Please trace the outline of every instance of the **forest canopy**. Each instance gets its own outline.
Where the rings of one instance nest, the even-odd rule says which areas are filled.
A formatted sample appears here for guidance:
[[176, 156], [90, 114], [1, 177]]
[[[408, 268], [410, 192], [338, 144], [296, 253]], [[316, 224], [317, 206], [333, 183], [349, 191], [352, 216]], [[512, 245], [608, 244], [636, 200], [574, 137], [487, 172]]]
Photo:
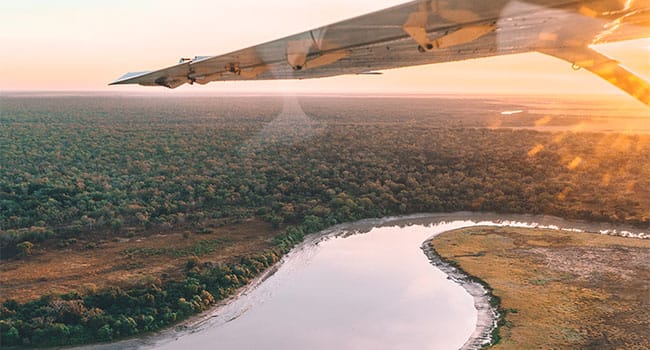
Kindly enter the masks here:
[[[0, 250], [2, 259], [28, 255], [39, 242], [93, 236], [109, 237], [129, 232], [152, 232], [190, 227], [200, 229], [205, 222], [217, 220], [236, 222], [252, 218], [262, 219], [285, 231], [268, 250], [223, 266], [198, 266], [189, 259], [185, 280], [160, 281], [126, 290], [116, 288], [80, 295], [49, 296], [23, 305], [10, 300], [3, 303], [0, 330], [3, 342], [10, 345], [63, 345], [113, 339], [155, 330], [202, 310], [226, 296], [272, 264], [306, 234], [339, 223], [366, 218], [425, 212], [473, 211], [542, 214], [581, 219], [647, 226], [650, 221], [650, 136], [607, 133], [543, 132], [527, 129], [489, 128], [495, 117], [483, 111], [490, 101], [442, 99], [356, 99], [304, 98], [298, 103], [276, 98], [239, 98], [1, 97], [0, 102]], [[515, 126], [532, 125], [543, 116], [530, 113], [508, 120]]]

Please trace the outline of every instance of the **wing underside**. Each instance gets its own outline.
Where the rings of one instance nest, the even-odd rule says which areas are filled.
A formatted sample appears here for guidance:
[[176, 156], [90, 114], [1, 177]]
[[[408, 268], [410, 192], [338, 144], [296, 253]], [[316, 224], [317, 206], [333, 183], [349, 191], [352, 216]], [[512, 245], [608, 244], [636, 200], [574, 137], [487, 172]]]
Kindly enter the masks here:
[[223, 55], [183, 60], [176, 65], [156, 71], [129, 73], [110, 84], [135, 84], [173, 88], [188, 83], [206, 84], [214, 81], [288, 79], [306, 79], [348, 74], [358, 74], [394, 68], [536, 51], [551, 55], [592, 71], [645, 103], [650, 105], [650, 89], [647, 81], [612, 60], [602, 56], [589, 48], [591, 44], [650, 37], [650, 0], [529, 0], [525, 1], [501, 0], [422, 0], [407, 3], [384, 10]]

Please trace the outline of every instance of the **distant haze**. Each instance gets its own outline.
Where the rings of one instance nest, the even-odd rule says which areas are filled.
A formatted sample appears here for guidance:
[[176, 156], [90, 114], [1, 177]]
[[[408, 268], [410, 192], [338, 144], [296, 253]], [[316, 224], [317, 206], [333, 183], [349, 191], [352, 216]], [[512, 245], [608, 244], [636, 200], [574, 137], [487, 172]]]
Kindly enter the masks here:
[[[168, 93], [262, 93], [266, 92], [347, 93], [555, 93], [623, 94], [617, 89], [586, 71], [573, 71], [568, 63], [539, 54], [527, 54], [392, 70], [380, 76], [348, 76], [305, 81], [265, 82], [231, 82], [213, 83], [207, 86], [185, 86], [173, 92], [165, 92], [163, 88], [147, 88], [134, 86], [108, 87], [108, 83], [128, 71], [151, 70], [175, 64], [180, 57], [221, 54], [405, 2], [401, 0], [329, 0], [291, 1], [287, 0], [263, 2], [255, 0], [223, 1], [201, 0], [176, 1], [164, 0], [116, 0], [112, 1], [74, 0], [23, 0], [0, 2], [0, 91], [30, 90], [145, 91]], [[629, 67], [646, 76], [650, 76], [650, 39], [598, 47], [601, 51], [623, 62]]]

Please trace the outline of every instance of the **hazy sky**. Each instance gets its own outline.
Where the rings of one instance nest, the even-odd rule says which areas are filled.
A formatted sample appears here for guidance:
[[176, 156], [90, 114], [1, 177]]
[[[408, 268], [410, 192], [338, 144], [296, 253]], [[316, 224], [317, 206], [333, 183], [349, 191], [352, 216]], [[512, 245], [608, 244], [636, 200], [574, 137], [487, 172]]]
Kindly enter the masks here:
[[[175, 64], [180, 57], [221, 54], [398, 4], [405, 0], [272, 0], [268, 1], [250, 0], [225, 1], [217, 0], [118, 0], [104, 1], [82, 0], [22, 0], [0, 2], [0, 91], [19, 90], [73, 90], [150, 91], [165, 92], [165, 88], [125, 87], [109, 87], [105, 85], [128, 71], [156, 69]], [[572, 92], [595, 93], [619, 93], [617, 89], [585, 71], [574, 72], [568, 63], [538, 54], [526, 54], [387, 71], [383, 76], [355, 76], [291, 82], [233, 82], [213, 83], [207, 86], [185, 86], [172, 92], [258, 92], [275, 91], [380, 93], [513, 92], [556, 93]], [[627, 44], [616, 44], [603, 49], [637, 71], [650, 77], [650, 40]]]

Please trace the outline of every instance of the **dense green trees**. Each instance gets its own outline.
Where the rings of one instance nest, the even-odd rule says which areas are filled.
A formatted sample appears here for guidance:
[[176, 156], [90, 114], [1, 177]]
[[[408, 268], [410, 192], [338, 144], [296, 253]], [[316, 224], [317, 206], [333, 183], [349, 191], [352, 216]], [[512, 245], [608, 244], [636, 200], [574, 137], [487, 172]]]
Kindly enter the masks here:
[[[50, 296], [22, 305], [7, 300], [1, 308], [0, 335], [4, 344], [59, 345], [114, 339], [157, 329], [202, 310], [251, 279], [309, 233], [349, 220], [419, 212], [486, 211], [550, 214], [566, 217], [647, 225], [650, 221], [650, 136], [606, 134], [544, 133], [527, 130], [484, 129], [485, 122], [473, 115], [432, 113], [443, 100], [412, 100], [404, 111], [405, 100], [305, 100], [303, 106], [312, 120], [306, 133], [300, 119], [282, 128], [268, 130], [283, 105], [276, 99], [251, 99], [67, 98], [0, 98], [0, 252], [3, 259], [27, 250], [27, 245], [56, 237], [69, 239], [89, 233], [111, 236], [130, 230], [185, 229], [215, 219], [241, 220], [256, 215], [287, 231], [276, 240], [274, 249], [231, 265], [214, 267], [189, 264], [185, 281], [158, 283], [127, 290], [117, 288], [80, 295]], [[472, 109], [471, 101], [463, 100], [463, 108]], [[209, 242], [197, 249], [216, 249]], [[485, 106], [477, 103], [476, 112]]]
[[31, 253], [31, 249], [33, 248], [34, 244], [28, 241], [24, 241], [22, 242], [17, 244], [16, 247], [20, 252], [23, 255], [30, 255]]
[[[61, 99], [37, 101], [28, 110], [21, 99], [4, 102], [0, 133], [1, 163], [0, 176], [0, 244], [6, 257], [15, 252], [16, 244], [26, 240], [36, 243], [51, 236], [71, 236], [96, 230], [117, 231], [132, 227], [140, 230], [181, 225], [195, 225], [207, 218], [243, 218], [258, 214], [277, 225], [300, 222], [307, 214], [317, 216], [328, 224], [365, 217], [423, 211], [476, 210], [543, 213], [582, 218], [637, 223], [648, 221], [647, 205], [648, 147], [647, 136], [573, 134], [563, 137], [539, 132], [447, 127], [448, 121], [425, 115], [415, 121], [412, 117], [376, 115], [364, 117], [351, 107], [349, 125], [326, 113], [314, 115], [319, 127], [306, 138], [259, 139], [257, 135], [276, 110], [275, 100], [268, 100], [266, 110], [254, 115], [249, 105], [235, 119], [221, 115], [206, 122], [203, 115], [211, 107], [218, 113], [227, 107], [201, 99], [206, 108], [196, 109], [189, 101], [178, 99], [180, 106], [158, 100], [162, 107], [150, 107], [151, 101], [128, 100], [131, 109], [116, 112], [101, 99], [62, 100], [71, 104], [69, 112], [60, 105]], [[575, 156], [585, 160], [576, 170], [566, 168]], [[607, 144], [629, 144], [626, 149], [602, 148]], [[330, 102], [315, 100], [304, 105], [317, 107]], [[532, 157], [529, 151], [540, 144], [544, 148]], [[195, 108], [189, 117], [181, 107]], [[608, 175], [611, 179], [605, 187], [601, 184]]]
[[186, 278], [181, 281], [169, 281], [165, 282], [155, 279], [149, 284], [137, 286], [128, 290], [115, 287], [99, 291], [90, 291], [86, 294], [47, 295], [37, 300], [23, 304], [10, 300], [5, 301], [0, 308], [0, 336], [3, 346], [19, 345], [30, 346], [47, 346], [79, 344], [98, 341], [107, 341], [153, 331], [172, 324], [189, 316], [205, 310], [217, 301], [229, 296], [238, 288], [243, 286], [277, 261], [297, 243], [303, 240], [304, 227], [294, 227], [289, 229], [287, 234], [278, 237], [273, 248], [254, 256], [242, 257], [239, 262], [218, 266], [207, 264], [199, 265], [196, 261], [188, 266]]

